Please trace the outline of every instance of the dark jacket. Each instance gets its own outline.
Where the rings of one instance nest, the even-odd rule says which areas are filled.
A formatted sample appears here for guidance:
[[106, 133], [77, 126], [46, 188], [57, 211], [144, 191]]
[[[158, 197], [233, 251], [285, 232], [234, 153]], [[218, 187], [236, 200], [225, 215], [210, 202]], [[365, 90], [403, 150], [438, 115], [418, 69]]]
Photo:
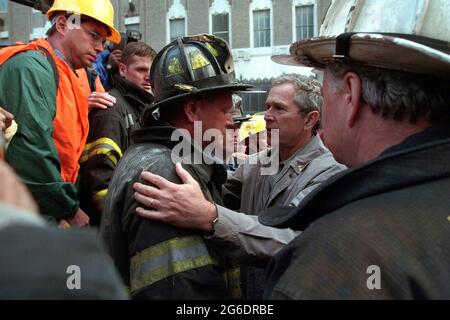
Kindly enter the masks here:
[[[133, 134], [133, 139], [136, 143], [129, 148], [118, 166], [110, 185], [101, 226], [101, 234], [114, 261], [125, 283], [130, 286], [131, 297], [135, 299], [226, 299], [231, 298], [230, 289], [233, 289], [232, 278], [225, 282], [226, 271], [226, 262], [206, 245], [199, 231], [179, 229], [164, 223], [141, 218], [134, 212], [138, 205], [134, 198], [133, 183], [140, 181], [140, 173], [144, 170], [148, 170], [176, 183], [181, 183], [175, 171], [175, 165], [171, 158], [171, 153], [175, 143], [170, 141], [174, 128], [164, 123], [154, 123], [151, 127], [138, 130]], [[220, 188], [226, 177], [226, 171], [222, 165], [184, 165], [185, 169], [198, 181], [205, 196], [212, 201], [220, 203]]]
[[99, 241], [97, 234], [91, 231], [73, 229], [69, 232], [46, 226], [43, 219], [33, 214], [0, 202], [0, 300], [9, 299], [30, 299], [37, 300], [60, 299], [127, 299], [128, 296], [118, 274]]
[[91, 224], [95, 225], [99, 225], [102, 211], [104, 206], [104, 199], [107, 193], [108, 187], [118, 162], [131, 143], [131, 131], [139, 128], [139, 118], [141, 111], [152, 103], [153, 99], [152, 95], [133, 83], [118, 75], [114, 80], [115, 88], [109, 93], [116, 98], [116, 103], [113, 107], [106, 109], [93, 109], [89, 115], [90, 130], [86, 146], [80, 161], [81, 187], [80, 195], [81, 201], [81, 206], [91, 218]]
[[270, 264], [265, 298], [274, 299], [450, 299], [450, 187], [450, 128], [432, 128], [410, 137], [400, 144], [387, 150], [378, 158], [362, 166], [344, 172], [308, 196], [296, 210], [269, 209], [260, 216], [260, 222], [274, 226], [286, 226], [305, 231], [276, 256]]

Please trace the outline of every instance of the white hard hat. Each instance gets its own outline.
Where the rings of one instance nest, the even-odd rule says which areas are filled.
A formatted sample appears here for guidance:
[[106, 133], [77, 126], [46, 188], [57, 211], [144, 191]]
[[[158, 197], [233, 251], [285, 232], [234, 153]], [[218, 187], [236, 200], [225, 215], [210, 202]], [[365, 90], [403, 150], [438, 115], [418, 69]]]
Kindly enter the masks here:
[[300, 65], [322, 68], [331, 63], [338, 62], [349, 62], [383, 68], [450, 78], [450, 0], [383, 0], [369, 1], [347, 0], [334, 0], [331, 5], [324, 20], [319, 37], [301, 41], [292, 44], [289, 55], [272, 56], [272, 60], [281, 64]]

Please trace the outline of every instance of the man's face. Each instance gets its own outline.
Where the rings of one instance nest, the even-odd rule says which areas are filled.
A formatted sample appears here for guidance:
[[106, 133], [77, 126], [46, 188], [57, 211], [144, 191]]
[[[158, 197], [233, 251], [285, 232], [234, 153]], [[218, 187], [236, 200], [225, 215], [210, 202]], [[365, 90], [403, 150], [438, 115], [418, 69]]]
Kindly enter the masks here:
[[136, 56], [132, 56], [127, 65], [120, 63], [120, 74], [124, 77], [129, 81], [135, 84], [151, 94], [150, 75], [150, 70], [152, 63], [152, 58], [148, 57], [143, 57], [135, 55]]
[[62, 44], [62, 50], [68, 62], [76, 69], [89, 67], [95, 60], [97, 55], [104, 50], [104, 43], [107, 36], [107, 28], [101, 24], [90, 20], [77, 25], [72, 23], [68, 18], [67, 23], [66, 30]]
[[[295, 94], [295, 89], [293, 85], [289, 83], [283, 83], [285, 84], [274, 85], [270, 91], [266, 103], [266, 113], [264, 118], [266, 122], [269, 140], [271, 136], [271, 130], [279, 129], [279, 144], [280, 148], [293, 148], [302, 144], [308, 132], [311, 134], [311, 130], [305, 129], [305, 118], [294, 100]], [[276, 141], [272, 141], [272, 143], [276, 143]]]
[[223, 137], [225, 136], [226, 128], [229, 128], [233, 126], [232, 111], [232, 97], [231, 93], [219, 93], [213, 96], [205, 98], [199, 101], [200, 105], [197, 115], [196, 121], [201, 121], [202, 123], [203, 132], [209, 129], [216, 129], [220, 131]]

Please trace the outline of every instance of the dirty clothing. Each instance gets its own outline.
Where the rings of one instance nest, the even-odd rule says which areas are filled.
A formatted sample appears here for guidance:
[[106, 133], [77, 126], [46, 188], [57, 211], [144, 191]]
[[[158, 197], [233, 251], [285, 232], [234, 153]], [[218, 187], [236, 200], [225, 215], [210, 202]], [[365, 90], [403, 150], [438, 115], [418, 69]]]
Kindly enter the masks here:
[[450, 127], [433, 127], [408, 138], [398, 145], [391, 147], [374, 160], [340, 174], [311, 194], [295, 210], [270, 209], [260, 215], [260, 221], [271, 226], [289, 227], [305, 231], [275, 256], [269, 267], [268, 280], [265, 298], [274, 299], [450, 299], [450, 203], [447, 199], [450, 192]]
[[[139, 175], [144, 169], [160, 175], [173, 182], [182, 183], [175, 171], [175, 165], [171, 158], [172, 150], [177, 142], [171, 141], [171, 136], [175, 129], [166, 123], [156, 122], [151, 126], [134, 131], [133, 136], [134, 144], [127, 150], [117, 168], [109, 187], [101, 224], [101, 234], [114, 261], [124, 281], [130, 288], [132, 299], [229, 299], [239, 294], [239, 275], [234, 269], [229, 269], [226, 260], [206, 245], [201, 233], [195, 230], [180, 229], [165, 223], [142, 218], [136, 214], [135, 209], [139, 205], [134, 198], [133, 182], [142, 182]], [[221, 185], [226, 178], [226, 172], [223, 165], [209, 165], [203, 164], [195, 165], [185, 164], [184, 168], [198, 181], [206, 198], [221, 204], [220, 191]], [[188, 142], [189, 152], [192, 145]]]

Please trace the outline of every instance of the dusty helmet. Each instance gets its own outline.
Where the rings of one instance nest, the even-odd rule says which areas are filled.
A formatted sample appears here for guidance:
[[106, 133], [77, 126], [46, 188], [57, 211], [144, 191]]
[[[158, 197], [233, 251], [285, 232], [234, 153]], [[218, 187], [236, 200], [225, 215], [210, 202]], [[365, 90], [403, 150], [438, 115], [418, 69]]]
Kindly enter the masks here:
[[225, 41], [220, 38], [209, 35], [199, 35], [180, 38], [173, 41], [165, 47], [158, 53], [153, 62], [150, 73], [150, 79], [155, 98], [155, 103], [151, 109], [153, 110], [172, 103], [181, 101], [187, 97], [201, 93], [217, 91], [239, 91], [246, 90], [252, 86], [240, 83], [236, 80], [234, 70], [234, 64], [230, 49]]
[[300, 65], [322, 68], [331, 63], [344, 63], [348, 62], [388, 69], [450, 78], [450, 21], [450, 2], [446, 0], [420, 0], [398, 1], [385, 0], [369, 1], [353, 1], [333, 1], [328, 11], [321, 29], [320, 37], [305, 40], [294, 43], [290, 49], [290, 55], [275, 56], [271, 59], [281, 64]]

